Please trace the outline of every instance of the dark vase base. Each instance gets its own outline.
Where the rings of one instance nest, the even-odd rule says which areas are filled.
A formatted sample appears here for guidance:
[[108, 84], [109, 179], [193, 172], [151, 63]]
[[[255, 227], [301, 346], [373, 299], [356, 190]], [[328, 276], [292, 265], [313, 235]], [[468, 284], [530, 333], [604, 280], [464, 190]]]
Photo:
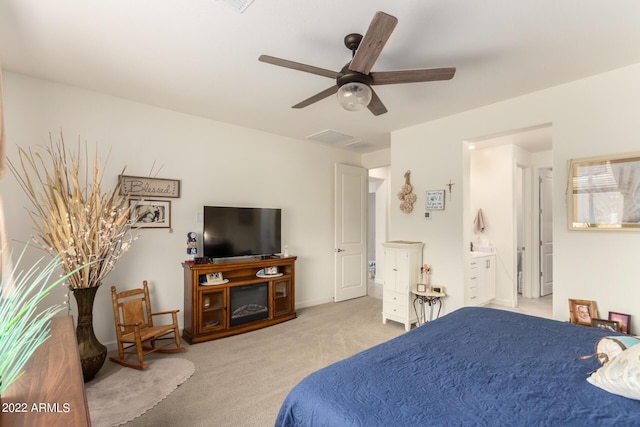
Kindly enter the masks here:
[[81, 358], [81, 364], [83, 373], [84, 383], [88, 382], [92, 380], [100, 370], [104, 364], [107, 354], [107, 348], [103, 346], [105, 351], [95, 356], [89, 357]]
[[102, 367], [106, 359], [107, 353], [107, 348], [103, 344], [99, 342], [94, 333], [92, 312], [95, 296], [99, 287], [72, 289], [78, 308], [78, 320], [76, 330], [76, 336], [84, 380], [86, 382], [91, 381], [96, 375]]

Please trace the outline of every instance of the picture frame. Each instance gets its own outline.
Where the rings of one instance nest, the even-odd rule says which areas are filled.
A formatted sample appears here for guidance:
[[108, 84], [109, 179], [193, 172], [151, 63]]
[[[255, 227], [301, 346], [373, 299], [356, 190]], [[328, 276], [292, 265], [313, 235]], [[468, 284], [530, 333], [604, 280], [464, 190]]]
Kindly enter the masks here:
[[640, 192], [636, 191], [640, 184], [640, 152], [629, 153], [568, 160], [568, 168], [569, 181], [567, 187], [567, 197], [568, 205], [567, 214], [568, 229], [574, 231], [596, 230], [601, 231], [640, 231], [640, 217], [636, 214], [640, 208]]
[[181, 180], [158, 178], [119, 175], [120, 189], [120, 194], [135, 197], [156, 197], [179, 198]]
[[207, 283], [212, 283], [219, 282], [223, 281], [223, 276], [221, 272], [214, 272], [212, 273], [207, 273], [206, 276]]
[[593, 318], [598, 318], [596, 303], [597, 302], [589, 300], [573, 299], [569, 299], [570, 323], [580, 324], [586, 326], [591, 326]]
[[274, 275], [278, 274], [278, 267], [276, 266], [269, 266], [264, 268], [264, 274], [267, 275]]
[[171, 228], [171, 201], [167, 200], [129, 199], [129, 205], [131, 213], [132, 228]]
[[620, 324], [619, 332], [627, 334], [630, 334], [631, 315], [622, 313], [614, 312], [609, 311], [608, 316], [608, 320], [613, 321], [618, 321]]
[[429, 190], [425, 192], [425, 210], [445, 210], [445, 190]]
[[620, 328], [620, 323], [619, 321], [615, 321], [603, 319], [592, 318], [592, 327], [594, 327], [605, 330], [613, 332], [619, 332]]
[[417, 286], [417, 292], [427, 292], [427, 285], [423, 283], [418, 283]]

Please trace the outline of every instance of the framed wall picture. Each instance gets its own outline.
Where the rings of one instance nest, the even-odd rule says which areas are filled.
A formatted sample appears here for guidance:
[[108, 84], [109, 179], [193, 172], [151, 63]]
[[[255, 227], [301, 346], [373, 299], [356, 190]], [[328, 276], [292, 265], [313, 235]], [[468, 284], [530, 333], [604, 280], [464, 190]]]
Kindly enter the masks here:
[[619, 332], [620, 326], [620, 322], [618, 321], [612, 321], [603, 319], [599, 319], [593, 318], [592, 321], [592, 326], [598, 328], [609, 331], [614, 332]]
[[425, 210], [445, 210], [445, 190], [430, 190], [426, 191], [425, 198], [426, 202], [425, 203]]
[[129, 203], [131, 210], [131, 218], [134, 228], [171, 228], [171, 202], [167, 200], [130, 199]]
[[570, 322], [587, 326], [592, 326], [592, 318], [598, 318], [596, 305], [596, 301], [573, 299], [569, 299]]
[[627, 334], [630, 334], [630, 322], [631, 315], [627, 314], [619, 313], [610, 311], [608, 315], [608, 320], [613, 321], [618, 321], [620, 324], [619, 332]]
[[569, 180], [567, 187], [568, 213], [568, 230], [640, 231], [640, 152], [569, 160], [568, 164]]
[[131, 176], [121, 175], [119, 177], [120, 185], [120, 194], [127, 195], [134, 197], [157, 197], [180, 198], [180, 180]]

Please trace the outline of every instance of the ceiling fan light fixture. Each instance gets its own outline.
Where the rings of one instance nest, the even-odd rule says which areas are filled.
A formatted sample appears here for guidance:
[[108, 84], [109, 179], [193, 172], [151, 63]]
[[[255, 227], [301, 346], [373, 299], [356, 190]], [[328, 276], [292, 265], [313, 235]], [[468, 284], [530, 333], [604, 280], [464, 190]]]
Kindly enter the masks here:
[[337, 98], [344, 109], [348, 111], [359, 111], [367, 108], [372, 98], [372, 90], [367, 84], [355, 81], [343, 84], [339, 89], [337, 93]]

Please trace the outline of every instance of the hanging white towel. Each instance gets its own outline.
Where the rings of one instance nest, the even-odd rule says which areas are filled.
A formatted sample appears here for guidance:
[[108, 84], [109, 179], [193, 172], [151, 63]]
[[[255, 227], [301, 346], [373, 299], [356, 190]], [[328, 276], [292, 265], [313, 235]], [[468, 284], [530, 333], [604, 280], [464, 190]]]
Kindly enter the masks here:
[[479, 209], [474, 220], [474, 234], [477, 234], [483, 231], [485, 227], [485, 223], [484, 221], [482, 209]]

